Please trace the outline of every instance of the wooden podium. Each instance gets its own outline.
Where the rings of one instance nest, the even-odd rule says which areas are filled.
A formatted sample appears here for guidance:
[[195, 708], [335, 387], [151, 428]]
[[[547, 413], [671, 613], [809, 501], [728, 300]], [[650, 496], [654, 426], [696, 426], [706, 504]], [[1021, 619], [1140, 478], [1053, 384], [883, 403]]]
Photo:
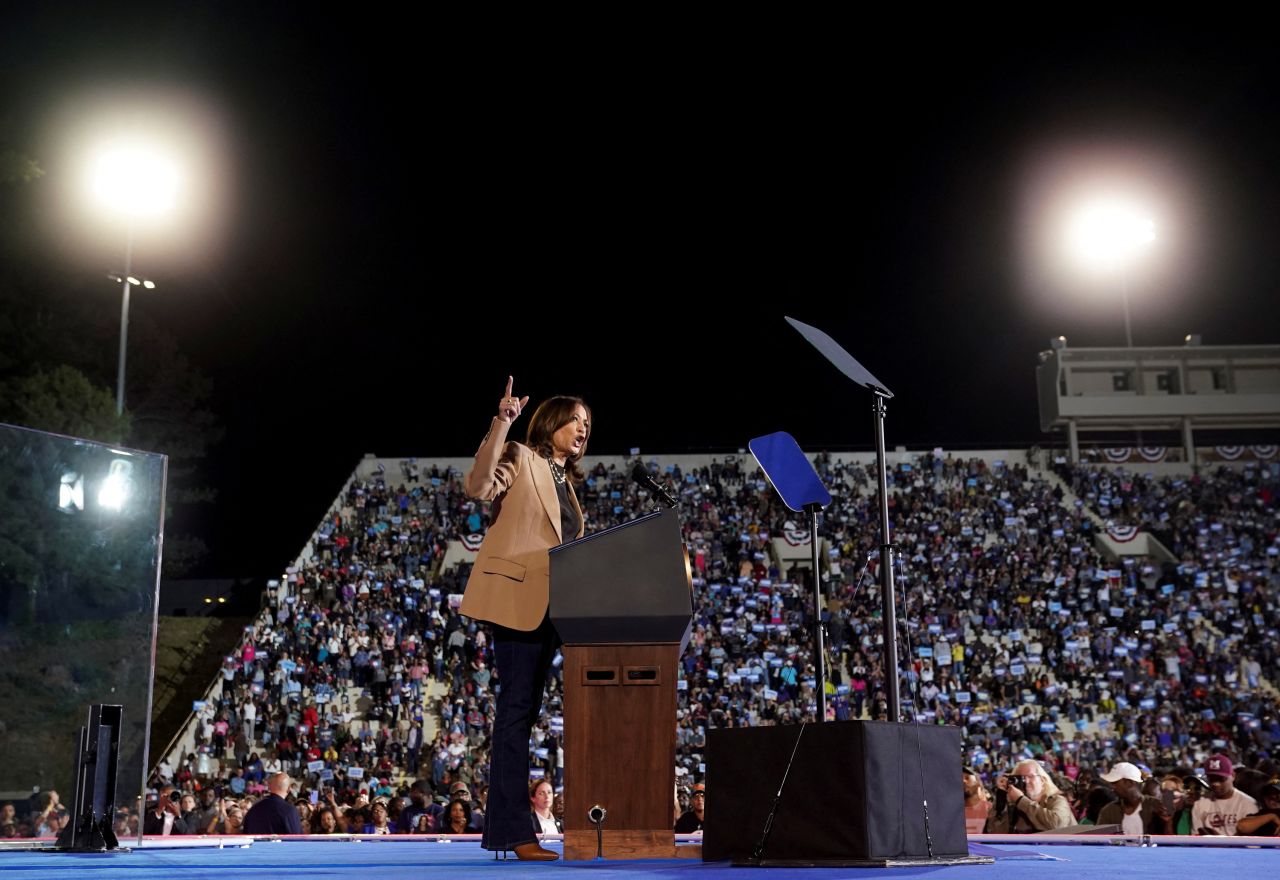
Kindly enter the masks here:
[[564, 855], [567, 860], [595, 859], [597, 852], [597, 828], [587, 816], [594, 805], [605, 808], [601, 852], [610, 859], [669, 858], [677, 855], [674, 840], [675, 711], [678, 662], [691, 634], [691, 580], [676, 512], [664, 510], [552, 549], [550, 564], [550, 616], [563, 642], [565, 775]]

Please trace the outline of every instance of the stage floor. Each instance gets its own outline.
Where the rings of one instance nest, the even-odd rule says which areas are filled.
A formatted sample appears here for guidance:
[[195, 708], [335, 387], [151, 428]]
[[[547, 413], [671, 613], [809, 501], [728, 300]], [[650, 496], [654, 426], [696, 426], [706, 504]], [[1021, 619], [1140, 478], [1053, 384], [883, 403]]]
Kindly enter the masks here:
[[1105, 875], [1124, 876], [1126, 880], [1167, 880], [1175, 876], [1280, 877], [1280, 849], [1272, 847], [1079, 844], [1058, 844], [1025, 838], [1016, 845], [970, 844], [974, 854], [995, 856], [996, 864], [946, 867], [771, 869], [735, 868], [728, 864], [684, 859], [628, 861], [527, 863], [495, 860], [474, 841], [399, 838], [343, 840], [304, 838], [256, 841], [227, 847], [145, 848], [126, 853], [82, 854], [0, 851], [0, 880], [83, 878], [89, 880], [304, 880], [311, 878], [349, 878], [353, 880], [414, 880], [447, 874], [451, 880], [481, 880], [537, 876], [542, 878], [607, 880], [744, 878], [763, 874], [820, 878], [908, 878], [927, 875], [933, 880], [1072, 880]]

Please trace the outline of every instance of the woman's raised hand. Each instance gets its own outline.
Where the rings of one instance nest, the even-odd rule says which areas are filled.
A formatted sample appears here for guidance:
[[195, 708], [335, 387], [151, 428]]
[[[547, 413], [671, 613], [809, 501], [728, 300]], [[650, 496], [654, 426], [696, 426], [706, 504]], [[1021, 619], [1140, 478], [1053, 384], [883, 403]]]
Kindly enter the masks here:
[[513, 423], [529, 400], [527, 395], [522, 398], [517, 398], [512, 395], [513, 377], [508, 375], [505, 392], [499, 404], [497, 419], [509, 424]]

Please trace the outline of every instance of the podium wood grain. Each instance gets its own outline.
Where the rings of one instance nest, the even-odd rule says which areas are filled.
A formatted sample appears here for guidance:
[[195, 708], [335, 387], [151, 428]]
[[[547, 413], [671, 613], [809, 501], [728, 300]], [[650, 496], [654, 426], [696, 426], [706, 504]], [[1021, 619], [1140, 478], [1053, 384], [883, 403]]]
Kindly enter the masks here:
[[608, 811], [604, 826], [604, 856], [612, 859], [674, 857], [674, 818], [675, 715], [678, 644], [642, 645], [568, 645], [564, 646], [565, 808], [565, 859], [594, 859], [597, 853], [596, 829], [586, 817], [591, 807], [598, 804]]

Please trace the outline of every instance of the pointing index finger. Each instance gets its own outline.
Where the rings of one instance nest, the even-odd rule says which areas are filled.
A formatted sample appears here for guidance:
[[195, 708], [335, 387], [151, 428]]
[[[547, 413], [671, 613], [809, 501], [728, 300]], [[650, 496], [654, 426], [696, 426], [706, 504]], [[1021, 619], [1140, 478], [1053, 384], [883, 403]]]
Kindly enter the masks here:
[[512, 392], [513, 381], [513, 377], [509, 375], [507, 379], [505, 392], [504, 395], [506, 397], [510, 397]]

